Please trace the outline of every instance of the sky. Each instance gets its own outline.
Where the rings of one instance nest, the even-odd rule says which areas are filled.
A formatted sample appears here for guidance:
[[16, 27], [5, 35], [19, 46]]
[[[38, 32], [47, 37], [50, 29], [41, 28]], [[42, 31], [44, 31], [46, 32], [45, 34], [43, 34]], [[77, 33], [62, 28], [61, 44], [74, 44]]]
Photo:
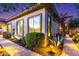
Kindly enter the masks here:
[[[16, 4], [16, 3], [11, 4], [13, 3], [8, 4], [10, 3], [7, 4], [3, 3], [5, 4], [0, 3], [0, 19], [4, 20], [16, 15], [17, 14], [23, 10], [31, 6], [31, 4], [27, 3], [29, 4], [25, 3], [25, 4], [20, 3]], [[68, 4], [62, 3], [64, 4], [60, 3], [62, 4], [54, 4], [55, 7], [60, 17], [62, 12], [62, 14], [68, 13], [67, 14], [67, 16], [74, 16], [75, 19], [77, 16], [77, 11], [74, 5], [75, 4], [69, 3], [70, 4], [66, 3]], [[7, 9], [9, 6], [10, 10], [8, 11], [7, 12], [8, 9], [5, 10], [6, 5], [8, 5]], [[12, 8], [13, 6], [13, 10]]]
[[20, 12], [21, 12], [25, 9], [29, 8], [31, 5], [29, 2], [28, 4], [24, 3], [23, 4], [21, 3], [16, 4], [18, 3], [0, 3], [0, 19], [3, 20], [7, 19], [14, 16]]
[[[60, 4], [54, 4], [58, 14], [59, 14], [60, 18], [61, 17], [65, 14], [65, 16], [73, 16], [72, 20], [73, 19], [79, 17], [77, 16], [78, 14], [78, 9], [76, 9], [76, 4], [70, 3], [62, 3]], [[65, 18], [65, 23], [68, 23], [71, 18]]]
[[55, 4], [56, 10], [57, 10], [59, 15], [61, 16], [61, 12], [63, 14], [67, 13], [67, 16], [72, 16], [77, 17], [77, 11], [75, 5], [76, 4], [68, 3], [64, 3], [60, 4]]

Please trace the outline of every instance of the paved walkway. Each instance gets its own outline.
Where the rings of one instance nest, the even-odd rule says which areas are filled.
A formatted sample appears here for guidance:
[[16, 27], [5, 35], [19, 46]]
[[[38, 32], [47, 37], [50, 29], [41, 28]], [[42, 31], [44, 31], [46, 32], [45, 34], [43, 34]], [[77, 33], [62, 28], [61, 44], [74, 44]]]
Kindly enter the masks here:
[[[39, 54], [32, 51], [24, 48], [25, 47], [19, 46], [19, 45], [15, 43], [10, 41], [11, 40], [7, 40], [3, 38], [0, 36], [0, 45], [2, 45], [7, 52], [12, 56], [41, 56]], [[67, 36], [66, 37], [64, 41], [64, 45], [63, 50], [61, 56], [79, 56], [79, 50], [72, 40], [72, 39]]]
[[15, 43], [10, 41], [11, 40], [7, 40], [1, 37], [0, 38], [0, 45], [2, 45], [5, 50], [12, 56], [40, 56], [40, 55], [30, 50], [23, 48], [25, 47], [20, 46]]
[[66, 37], [64, 41], [64, 46], [61, 56], [79, 56], [79, 49], [72, 40], [71, 37], [70, 39], [68, 35], [66, 35]]

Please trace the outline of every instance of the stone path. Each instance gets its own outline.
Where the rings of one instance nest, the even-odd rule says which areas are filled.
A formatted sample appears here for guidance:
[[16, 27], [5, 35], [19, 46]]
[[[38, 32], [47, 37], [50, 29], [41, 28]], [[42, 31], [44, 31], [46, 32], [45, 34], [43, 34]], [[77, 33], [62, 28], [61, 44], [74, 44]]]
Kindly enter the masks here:
[[71, 38], [67, 35], [66, 36], [66, 37], [64, 41], [64, 45], [63, 50], [61, 56], [79, 56], [79, 49], [75, 44]]
[[1, 37], [0, 38], [0, 45], [12, 56], [39, 56], [41, 55], [30, 50], [23, 48], [25, 47], [19, 46], [19, 45], [15, 43], [10, 41], [11, 40], [7, 40]]

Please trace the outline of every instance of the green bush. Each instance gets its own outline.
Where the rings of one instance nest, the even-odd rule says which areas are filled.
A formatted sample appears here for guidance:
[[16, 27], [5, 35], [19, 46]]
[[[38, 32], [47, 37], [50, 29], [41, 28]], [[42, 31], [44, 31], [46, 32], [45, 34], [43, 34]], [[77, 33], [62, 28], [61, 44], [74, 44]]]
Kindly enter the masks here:
[[8, 39], [11, 38], [11, 33], [5, 32], [3, 32], [3, 37]]
[[26, 45], [30, 47], [43, 47], [44, 45], [45, 37], [43, 33], [33, 32], [29, 33], [28, 33], [25, 38]]

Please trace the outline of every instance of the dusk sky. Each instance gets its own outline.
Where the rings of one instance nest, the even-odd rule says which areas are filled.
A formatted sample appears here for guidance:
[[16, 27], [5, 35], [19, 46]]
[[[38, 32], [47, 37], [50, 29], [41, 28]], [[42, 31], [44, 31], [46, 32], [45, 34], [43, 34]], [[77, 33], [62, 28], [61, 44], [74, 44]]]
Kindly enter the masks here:
[[[20, 12], [21, 12], [25, 9], [26, 9], [32, 5], [30, 4], [25, 3], [27, 4], [24, 3], [23, 4], [19, 3], [18, 4], [16, 3], [14, 3], [11, 4], [11, 3], [6, 4], [5, 2], [4, 4], [0, 4], [0, 19], [4, 20], [16, 15], [17, 14]], [[9, 10], [7, 9], [10, 8]], [[8, 6], [8, 7], [7, 8], [7, 6]], [[13, 7], [13, 8], [12, 9], [12, 7]], [[6, 8], [6, 9], [5, 10], [5, 8]]]
[[[32, 5], [25, 3], [27, 4], [6, 4], [9, 5], [10, 9], [13, 5], [14, 8], [15, 6], [15, 8], [8, 11], [5, 11], [3, 7], [6, 7], [5, 4], [0, 4], [0, 19], [7, 19], [17, 14], [23, 10], [21, 9], [24, 9], [27, 5], [27, 7]], [[67, 4], [69, 3], [65, 4], [64, 3], [62, 4], [54, 4], [56, 8], [56, 11], [57, 9], [59, 16], [62, 12], [62, 14], [67, 13], [67, 16], [72, 16], [77, 17], [77, 11], [74, 5], [75, 4]]]
[[77, 11], [75, 5], [76, 4], [69, 3], [65, 3], [67, 4], [64, 3], [62, 4], [55, 4], [56, 10], [57, 10], [59, 15], [62, 13], [63, 14], [67, 13], [67, 16], [72, 16], [77, 17]]

